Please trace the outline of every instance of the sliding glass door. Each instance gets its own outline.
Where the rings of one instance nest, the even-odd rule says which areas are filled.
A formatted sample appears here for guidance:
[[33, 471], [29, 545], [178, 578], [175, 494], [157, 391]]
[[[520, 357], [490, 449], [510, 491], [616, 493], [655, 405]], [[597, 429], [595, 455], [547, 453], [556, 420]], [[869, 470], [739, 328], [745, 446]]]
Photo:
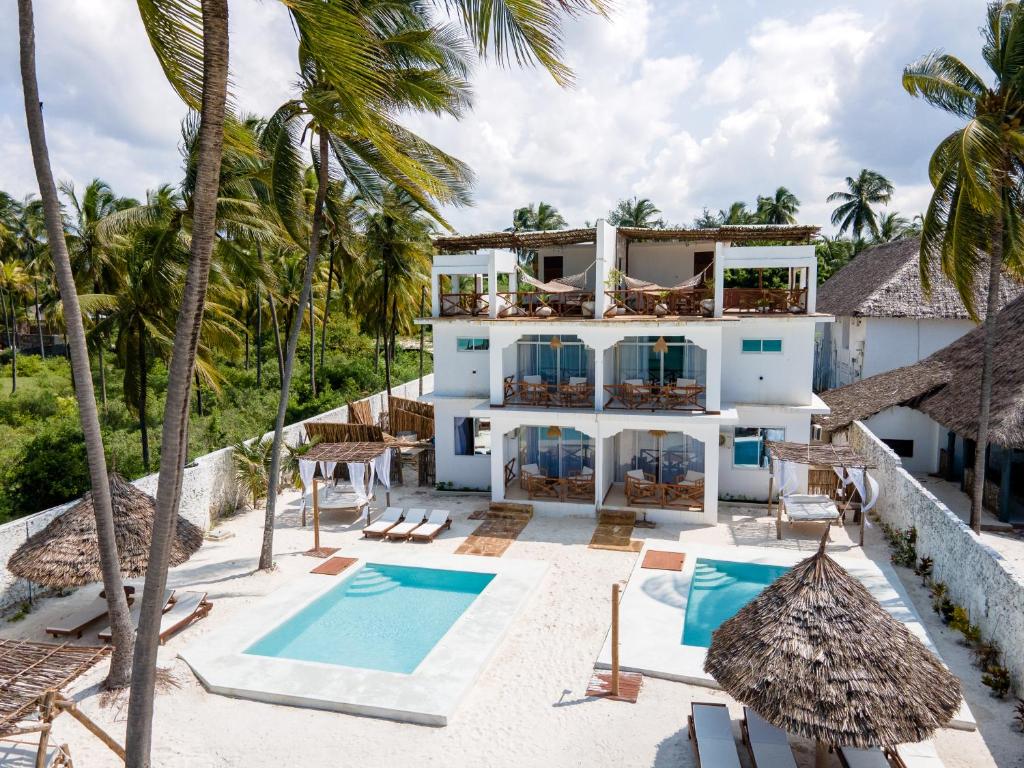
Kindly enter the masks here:
[[581, 473], [584, 467], [594, 470], [594, 442], [592, 438], [572, 428], [557, 428], [533, 426], [524, 426], [519, 429], [519, 451], [520, 467], [536, 464], [546, 477], [567, 477]]

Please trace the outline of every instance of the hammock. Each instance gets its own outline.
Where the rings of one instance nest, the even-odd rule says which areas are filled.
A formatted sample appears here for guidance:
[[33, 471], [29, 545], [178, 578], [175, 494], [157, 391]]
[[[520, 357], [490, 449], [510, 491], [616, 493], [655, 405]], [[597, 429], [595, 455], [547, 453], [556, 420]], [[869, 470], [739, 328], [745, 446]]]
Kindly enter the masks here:
[[576, 293], [587, 290], [586, 276], [590, 269], [590, 267], [582, 273], [558, 278], [548, 282], [544, 282], [531, 276], [519, 267], [520, 280], [544, 292], [557, 294], [566, 293]]
[[711, 266], [711, 264], [701, 272], [677, 284], [667, 287], [651, 282], [625, 276], [623, 276], [623, 281], [627, 289], [634, 290], [639, 290], [647, 292], [670, 291], [689, 289], [697, 287], [703, 283], [706, 275]]

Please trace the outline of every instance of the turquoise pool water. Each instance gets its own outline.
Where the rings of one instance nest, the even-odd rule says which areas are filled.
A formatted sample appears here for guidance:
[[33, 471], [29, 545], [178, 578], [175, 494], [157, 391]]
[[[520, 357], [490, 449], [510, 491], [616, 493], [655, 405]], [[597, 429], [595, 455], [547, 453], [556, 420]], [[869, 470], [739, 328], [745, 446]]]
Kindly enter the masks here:
[[366, 563], [356, 575], [327, 592], [246, 649], [246, 654], [311, 661], [408, 674], [412, 672], [493, 579], [493, 574]]
[[758, 595], [763, 589], [788, 571], [789, 567], [715, 560], [699, 558], [696, 562], [687, 602], [681, 644], [709, 648], [713, 632], [725, 621], [733, 616], [745, 605]]

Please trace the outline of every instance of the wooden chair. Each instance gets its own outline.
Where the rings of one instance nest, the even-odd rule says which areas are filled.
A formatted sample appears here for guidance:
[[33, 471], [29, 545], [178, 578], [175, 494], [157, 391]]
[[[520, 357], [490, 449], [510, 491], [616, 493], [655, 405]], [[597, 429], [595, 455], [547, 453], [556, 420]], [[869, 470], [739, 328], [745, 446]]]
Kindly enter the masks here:
[[523, 402], [535, 405], [547, 404], [550, 399], [550, 393], [547, 386], [543, 381], [541, 375], [528, 375], [523, 376], [519, 384], [519, 390], [520, 398]]
[[652, 389], [640, 379], [628, 379], [623, 382], [622, 400], [626, 405], [626, 407], [635, 409], [650, 401], [652, 396]]
[[504, 402], [508, 403], [515, 398], [516, 393], [515, 380], [515, 376], [508, 376], [503, 378], [503, 396]]
[[594, 475], [593, 470], [588, 467], [584, 467], [580, 473], [568, 477], [566, 481], [566, 486], [565, 495], [567, 499], [574, 499], [592, 502], [595, 500], [595, 492]]
[[538, 464], [527, 464], [520, 467], [520, 487], [524, 490], [529, 490], [529, 479], [534, 476], [544, 476]]
[[625, 476], [625, 493], [628, 504], [648, 504], [661, 505], [663, 501], [663, 487], [655, 481], [654, 476], [641, 470], [629, 470]]
[[691, 472], [676, 477], [675, 482], [664, 484], [665, 506], [693, 507], [704, 508], [704, 480], [703, 473]]
[[562, 483], [561, 478], [534, 475], [529, 478], [528, 485], [528, 494], [530, 499], [550, 499], [561, 500]]
[[571, 407], [585, 407], [591, 404], [593, 399], [593, 386], [588, 383], [586, 377], [579, 377], [571, 376], [567, 382], [559, 385], [559, 397], [562, 404]]

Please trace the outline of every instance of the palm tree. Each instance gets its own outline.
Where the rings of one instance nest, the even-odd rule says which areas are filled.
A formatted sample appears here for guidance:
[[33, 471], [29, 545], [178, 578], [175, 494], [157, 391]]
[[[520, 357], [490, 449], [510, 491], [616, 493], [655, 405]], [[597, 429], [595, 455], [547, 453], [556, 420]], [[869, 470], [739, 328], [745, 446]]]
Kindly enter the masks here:
[[661, 212], [650, 199], [633, 196], [632, 198], [619, 200], [615, 208], [609, 212], [607, 219], [611, 225], [624, 227], [655, 228], [664, 228], [664, 221], [660, 218], [654, 218]]
[[232, 460], [235, 471], [235, 479], [238, 489], [246, 493], [252, 500], [253, 510], [257, 506], [259, 499], [267, 492], [270, 460], [270, 452], [272, 448], [272, 439], [264, 438], [260, 440], [245, 441], [239, 442], [232, 446]]
[[702, 229], [711, 228], [715, 228], [719, 226], [720, 222], [719, 217], [713, 213], [705, 206], [699, 215], [694, 218], [693, 223], [693, 227]]
[[888, 203], [894, 190], [893, 186], [883, 175], [868, 169], [862, 169], [856, 179], [847, 176], [845, 180], [847, 190], [834, 192], [827, 197], [828, 202], [840, 201], [840, 205], [834, 210], [831, 219], [833, 225], [839, 226], [839, 234], [844, 234], [847, 230], [851, 231], [855, 239], [861, 239], [863, 231], [866, 227], [876, 237], [878, 233], [878, 222], [873, 206]]
[[772, 225], [778, 225], [795, 224], [800, 202], [798, 198], [784, 186], [779, 186], [773, 195], [767, 196], [758, 196], [755, 216], [760, 223]]
[[902, 239], [911, 236], [915, 234], [910, 220], [896, 212], [887, 212], [880, 217], [878, 223], [878, 234], [872, 238], [875, 243], [887, 243]]
[[[165, 590], [171, 535], [179, 500], [189, 412], [189, 394], [216, 231], [215, 213], [224, 134], [228, 75], [228, 0], [146, 0], [139, 5], [145, 28], [168, 80], [190, 108], [201, 111], [190, 262], [169, 371], [155, 527], [138, 630], [128, 718], [127, 764], [144, 768], [149, 765], [159, 623], [162, 606], [156, 597]], [[561, 61], [560, 28], [566, 16], [593, 10], [604, 12], [604, 0], [539, 0], [529, 3], [508, 0], [480, 3], [470, 0], [435, 1], [436, 8], [455, 12], [466, 34], [481, 54], [492, 52], [500, 63], [541, 64], [560, 85], [571, 83], [572, 71]], [[321, 62], [331, 82], [347, 87], [349, 112], [357, 116], [363, 106], [390, 99], [389, 84], [376, 67], [382, 46], [367, 40], [362, 9], [325, 3], [288, 4], [294, 28], [306, 31], [304, 47]], [[354, 139], [373, 130], [361, 120]], [[393, 176], [403, 176], [399, 166]]]
[[815, 243], [815, 249], [818, 267], [817, 271], [819, 284], [825, 281], [854, 258], [856, 253], [854, 241], [839, 236], [831, 237], [822, 235]]
[[27, 294], [27, 289], [30, 281], [21, 263], [13, 259], [9, 259], [0, 263], [0, 303], [3, 309], [4, 323], [7, 329], [8, 345], [11, 352], [11, 394], [15, 393], [17, 389], [18, 320], [17, 313], [17, 308]]
[[978, 320], [974, 291], [979, 277], [987, 271], [987, 304], [983, 320], [985, 328], [971, 506], [971, 528], [980, 534], [993, 376], [992, 356], [999, 308], [1002, 269], [1021, 274], [1024, 249], [1024, 200], [1021, 192], [1024, 179], [1024, 132], [1021, 128], [1024, 100], [1020, 84], [1024, 79], [1024, 12], [1018, 2], [989, 3], [986, 22], [982, 29], [982, 56], [994, 79], [990, 85], [958, 57], [935, 50], [904, 69], [903, 84], [907, 91], [965, 122], [963, 126], [942, 140], [931, 157], [929, 175], [934, 190], [923, 224], [920, 258], [920, 276], [926, 291], [930, 289], [931, 268], [936, 264], [955, 285], [972, 319]]
[[755, 220], [755, 215], [747, 209], [747, 204], [742, 201], [734, 201], [727, 210], [719, 210], [718, 219], [718, 224], [723, 225], [744, 225], [753, 223]]
[[543, 231], [563, 229], [568, 226], [566, 220], [554, 206], [541, 200], [536, 206], [532, 203], [514, 210], [512, 222], [512, 226], [506, 230], [511, 232], [528, 231]]
[[127, 601], [122, 584], [102, 437], [92, 381], [86, 338], [70, 260], [64, 236], [60, 204], [50, 165], [36, 72], [33, 7], [31, 0], [18, 0], [20, 64], [26, 116], [34, 166], [44, 209], [47, 238], [62, 301], [81, 427], [83, 432], [89, 468], [104, 588], [111, 624], [114, 650], [107, 680], [107, 686], [119, 688], [128, 684], [131, 675], [132, 637]]

